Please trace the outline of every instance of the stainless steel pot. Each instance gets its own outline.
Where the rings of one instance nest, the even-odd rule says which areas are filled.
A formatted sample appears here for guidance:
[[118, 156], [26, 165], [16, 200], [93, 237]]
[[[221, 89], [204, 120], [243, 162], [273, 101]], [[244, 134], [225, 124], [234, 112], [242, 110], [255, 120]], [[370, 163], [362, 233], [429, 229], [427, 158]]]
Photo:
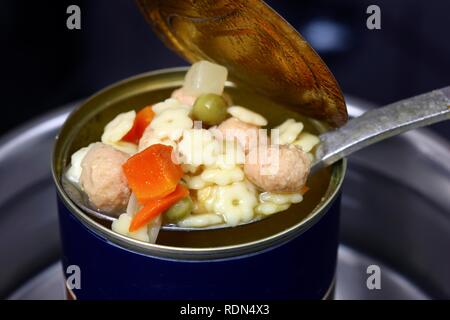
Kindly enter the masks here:
[[[344, 188], [341, 225], [341, 243], [338, 260], [336, 298], [360, 299], [395, 298], [450, 298], [450, 258], [446, 253], [450, 244], [450, 200], [448, 196], [450, 188], [450, 149], [448, 142], [444, 141], [425, 128], [408, 133], [362, 151], [349, 159], [349, 166]], [[0, 217], [0, 296], [16, 299], [64, 298], [62, 268], [59, 263], [59, 240], [55, 201], [49, 166], [53, 138], [75, 103], [53, 113], [48, 114], [17, 129], [0, 139], [0, 208], [2, 213]], [[368, 290], [366, 286], [366, 267], [371, 264], [380, 265], [382, 272], [382, 290]], [[367, 104], [358, 100], [347, 98], [350, 116], [357, 116], [367, 108]]]

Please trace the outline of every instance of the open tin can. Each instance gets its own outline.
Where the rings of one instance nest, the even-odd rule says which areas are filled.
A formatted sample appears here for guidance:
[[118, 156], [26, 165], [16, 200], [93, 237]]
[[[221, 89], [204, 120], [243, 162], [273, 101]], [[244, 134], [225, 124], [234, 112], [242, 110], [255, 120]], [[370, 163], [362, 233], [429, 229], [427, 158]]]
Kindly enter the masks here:
[[[52, 171], [58, 194], [58, 207], [63, 253], [62, 260], [65, 272], [75, 265], [80, 274], [79, 287], [68, 286], [68, 297], [79, 299], [329, 299], [333, 293], [337, 253], [341, 185], [345, 175], [345, 160], [322, 170], [308, 180], [310, 190], [302, 203], [293, 205], [286, 211], [252, 224], [219, 230], [182, 232], [161, 231], [156, 244], [146, 243], [112, 232], [110, 222], [92, 218], [74, 204], [63, 188], [61, 178], [73, 152], [99, 139], [106, 124], [118, 113], [138, 108], [161, 101], [169, 97], [171, 92], [182, 85], [186, 68], [155, 71], [128, 79], [107, 88], [93, 96], [72, 112], [62, 128], [55, 143], [52, 165]], [[309, 47], [302, 49], [303, 54], [292, 67], [311, 71], [307, 65], [314, 64], [319, 73], [298, 75], [301, 79], [291, 82], [302, 87], [286, 90], [286, 100], [263, 96], [268, 78], [254, 76], [256, 71], [261, 75], [281, 67], [274, 65], [269, 69], [256, 66], [249, 72], [249, 64], [238, 70], [241, 55], [235, 55], [235, 51], [218, 49], [229, 44], [223, 38], [216, 45], [216, 51], [209, 51], [208, 58], [229, 68], [232, 78], [226, 85], [225, 92], [235, 103], [255, 110], [269, 120], [269, 128], [289, 118], [302, 121], [309, 132], [319, 134], [332, 125], [340, 125], [346, 119], [345, 104], [335, 81], [324, 64]], [[160, 8], [169, 2], [141, 1], [143, 11], [157, 23], [168, 20], [154, 14], [168, 13]], [[204, 58], [199, 50], [189, 48], [181, 53], [191, 61]], [[194, 27], [201, 31], [205, 24], [197, 25], [198, 19], [193, 19], [190, 29], [183, 23], [183, 30], [193, 31]], [[203, 39], [194, 32], [188, 35], [200, 49]], [[254, 78], [259, 90], [250, 90], [246, 80]], [[271, 91], [275, 94], [286, 83], [278, 82]], [[295, 109], [296, 104], [303, 105], [306, 109]], [[325, 121], [314, 120], [301, 114], [315, 117]], [[260, 15], [253, 7], [253, 14]], [[162, 30], [169, 35], [170, 29]], [[287, 23], [280, 20], [284, 28]], [[263, 33], [270, 37], [274, 33]], [[188, 10], [197, 8], [194, 4]], [[308, 79], [316, 79], [309, 84]], [[270, 10], [263, 6], [261, 10]], [[174, 33], [169, 38], [174, 40]]]
[[[118, 298], [141, 299], [240, 299], [271, 299], [296, 298], [321, 299], [328, 296], [333, 286], [337, 253], [340, 197], [340, 189], [345, 172], [345, 161], [340, 162], [316, 175], [309, 184], [314, 193], [299, 205], [294, 205], [287, 211], [253, 224], [224, 230], [183, 232], [161, 231], [157, 244], [149, 244], [128, 238], [112, 231], [106, 221], [96, 221], [78, 208], [70, 199], [62, 187], [61, 178], [72, 153], [79, 148], [98, 139], [105, 124], [116, 114], [125, 110], [161, 100], [182, 84], [185, 69], [171, 69], [153, 72], [132, 78], [112, 86], [95, 95], [80, 106], [70, 115], [60, 132], [55, 145], [52, 166], [53, 176], [58, 192], [58, 204], [63, 253], [64, 271], [73, 264], [81, 269], [81, 289], [73, 289], [73, 295], [80, 299], [111, 299]], [[236, 102], [248, 106], [261, 105], [262, 101], [256, 94], [240, 90], [230, 82], [226, 90]], [[265, 100], [267, 111], [272, 110], [272, 115], [263, 113], [271, 121], [288, 116], [303, 117]], [[321, 127], [319, 122], [303, 120], [311, 129], [317, 132]]]

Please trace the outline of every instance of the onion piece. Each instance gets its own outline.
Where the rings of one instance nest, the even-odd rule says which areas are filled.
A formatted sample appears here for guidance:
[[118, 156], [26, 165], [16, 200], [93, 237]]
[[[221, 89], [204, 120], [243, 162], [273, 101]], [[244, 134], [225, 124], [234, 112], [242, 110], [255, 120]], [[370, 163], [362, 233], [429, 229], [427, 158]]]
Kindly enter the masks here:
[[156, 243], [157, 238], [162, 224], [162, 214], [160, 214], [148, 224], [148, 229], [149, 243]]
[[183, 86], [183, 93], [186, 95], [197, 97], [202, 94], [212, 93], [222, 95], [228, 72], [226, 68], [220, 65], [203, 60], [195, 63], [191, 66], [186, 75]]
[[126, 212], [128, 215], [132, 217], [140, 210], [141, 206], [140, 206], [134, 193], [131, 193], [127, 207]]

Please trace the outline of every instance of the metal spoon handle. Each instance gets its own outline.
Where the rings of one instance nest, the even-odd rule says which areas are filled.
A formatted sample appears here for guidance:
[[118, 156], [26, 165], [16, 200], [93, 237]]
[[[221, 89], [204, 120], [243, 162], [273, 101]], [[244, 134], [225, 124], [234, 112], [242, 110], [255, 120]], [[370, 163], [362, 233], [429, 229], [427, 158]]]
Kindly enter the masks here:
[[432, 124], [441, 121], [450, 120], [450, 86], [445, 88], [393, 103], [384, 107], [371, 110], [358, 117], [351, 120], [345, 125], [337, 130], [326, 132], [320, 136], [321, 143], [316, 152], [316, 159], [319, 159], [312, 165], [312, 171], [316, 170], [329, 165], [369, 145], [399, 134], [412, 129]]

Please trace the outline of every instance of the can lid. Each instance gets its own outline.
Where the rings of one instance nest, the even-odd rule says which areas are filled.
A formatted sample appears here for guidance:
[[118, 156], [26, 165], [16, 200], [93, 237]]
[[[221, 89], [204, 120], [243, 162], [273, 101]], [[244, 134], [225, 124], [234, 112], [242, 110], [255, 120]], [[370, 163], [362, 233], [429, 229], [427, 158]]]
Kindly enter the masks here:
[[170, 0], [138, 0], [139, 6], [156, 33], [167, 45], [191, 63], [201, 60], [208, 60], [226, 66], [233, 80], [241, 83], [276, 101], [293, 107], [300, 113], [325, 122], [334, 127], [343, 125], [347, 120], [347, 111], [342, 93], [334, 77], [320, 57], [293, 27], [262, 1], [258, 0], [237, 1], [233, 0], [210, 1]]

